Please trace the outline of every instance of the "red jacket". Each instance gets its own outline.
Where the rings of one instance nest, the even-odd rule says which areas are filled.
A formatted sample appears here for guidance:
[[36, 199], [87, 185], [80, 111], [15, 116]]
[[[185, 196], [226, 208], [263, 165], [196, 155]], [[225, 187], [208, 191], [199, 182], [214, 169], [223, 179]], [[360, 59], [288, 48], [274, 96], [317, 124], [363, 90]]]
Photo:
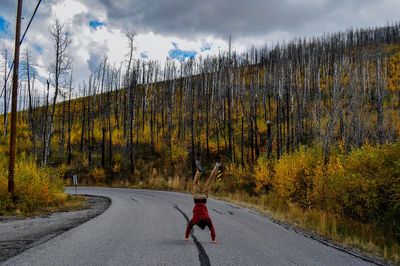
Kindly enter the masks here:
[[188, 224], [186, 230], [185, 237], [188, 238], [190, 233], [193, 226], [196, 225], [200, 226], [201, 229], [204, 229], [206, 225], [207, 226], [209, 227], [211, 233], [211, 237], [214, 242], [215, 238], [215, 230], [210, 217], [208, 211], [207, 207], [205, 203], [196, 203], [193, 209], [193, 216], [189, 223]]

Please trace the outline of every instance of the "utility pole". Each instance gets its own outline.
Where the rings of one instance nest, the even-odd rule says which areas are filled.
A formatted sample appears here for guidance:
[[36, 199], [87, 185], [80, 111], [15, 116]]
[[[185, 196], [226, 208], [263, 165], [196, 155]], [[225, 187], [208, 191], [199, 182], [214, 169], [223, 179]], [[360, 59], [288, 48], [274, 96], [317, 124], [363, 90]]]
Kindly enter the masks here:
[[8, 111], [7, 92], [7, 67], [8, 55], [8, 51], [9, 50], [5, 49], [5, 53], [4, 57], [5, 61], [4, 66], [4, 115], [3, 113], [4, 121], [4, 138], [6, 138], [7, 132], [7, 115]]
[[19, 61], [20, 47], [20, 36], [21, 22], [22, 4], [22, 0], [18, 0], [17, 12], [16, 23], [15, 40], [14, 61], [13, 77], [12, 90], [12, 96], [11, 119], [10, 149], [9, 151], [10, 157], [9, 162], [8, 185], [8, 191], [14, 200], [14, 172], [15, 164], [16, 142], [16, 137], [17, 107], [18, 80]]

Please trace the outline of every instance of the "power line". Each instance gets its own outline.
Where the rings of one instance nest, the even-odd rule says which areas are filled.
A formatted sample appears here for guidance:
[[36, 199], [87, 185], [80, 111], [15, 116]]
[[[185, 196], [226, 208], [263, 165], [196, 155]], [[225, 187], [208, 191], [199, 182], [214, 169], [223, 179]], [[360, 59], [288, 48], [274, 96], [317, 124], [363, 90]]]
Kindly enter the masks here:
[[42, 0], [39, 0], [33, 13], [25, 31], [20, 41], [20, 45], [21, 45], [29, 28], [34, 17], [35, 16], [39, 6]]
[[[40, 4], [42, 0], [39, 0], [32, 15], [21, 39], [19, 43], [19, 45], [21, 45], [31, 24]], [[0, 97], [1, 97], [3, 93], [6, 88], [7, 83], [11, 72], [14, 66], [14, 59], [13, 61], [7, 75], [3, 89], [0, 95]]]
[[5, 81], [3, 89], [0, 95], [0, 97], [3, 95], [4, 91], [5, 91], [9, 76], [10, 76], [11, 70], [12, 70], [14, 65], [14, 61], [13, 61], [9, 70], [6, 78]]
[[31, 0], [28, 0], [25, 5], [25, 8], [23, 10], [22, 19], [24, 19], [24, 16], [25, 18], [27, 8], [30, 3]]

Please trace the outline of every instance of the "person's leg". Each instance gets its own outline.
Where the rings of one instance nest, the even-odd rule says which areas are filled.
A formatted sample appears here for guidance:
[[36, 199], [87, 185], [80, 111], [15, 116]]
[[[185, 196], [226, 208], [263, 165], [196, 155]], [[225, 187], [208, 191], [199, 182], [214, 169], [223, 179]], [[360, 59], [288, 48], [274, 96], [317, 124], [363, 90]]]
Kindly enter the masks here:
[[194, 195], [198, 193], [200, 193], [200, 187], [199, 183], [201, 174], [202, 173], [198, 170], [197, 169], [193, 182], [192, 195]]
[[210, 175], [210, 176], [207, 180], [203, 190], [202, 189], [202, 193], [205, 193], [208, 198], [210, 192], [211, 186], [211, 185], [214, 181], [217, 175], [219, 167], [220, 167], [220, 163], [216, 163], [216, 164]]
[[203, 171], [203, 168], [199, 160], [198, 159], [195, 161], [195, 165], [197, 169], [195, 175], [193, 182], [192, 195], [194, 196], [196, 194], [200, 193], [200, 178]]

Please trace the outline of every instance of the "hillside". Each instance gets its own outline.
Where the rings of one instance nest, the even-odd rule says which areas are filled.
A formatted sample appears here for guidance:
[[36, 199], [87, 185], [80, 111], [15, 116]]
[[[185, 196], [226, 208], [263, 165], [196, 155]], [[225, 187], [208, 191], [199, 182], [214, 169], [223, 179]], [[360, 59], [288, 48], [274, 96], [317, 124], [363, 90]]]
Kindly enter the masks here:
[[[19, 114], [18, 152], [32, 154], [39, 164], [46, 164], [59, 169], [67, 178], [76, 173], [83, 184], [189, 190], [195, 169], [194, 160], [199, 158], [208, 171], [216, 161], [223, 161], [222, 180], [214, 188], [218, 195], [250, 202], [279, 214], [281, 219], [293, 220], [300, 225], [338, 241], [357, 246], [369, 252], [378, 254], [398, 263], [400, 246], [400, 144], [400, 23], [384, 27], [342, 32], [305, 40], [299, 39], [271, 48], [253, 49], [244, 54], [228, 52], [215, 57], [191, 59], [181, 62], [169, 61], [162, 67], [158, 62], [135, 60], [124, 69], [109, 65], [106, 58], [79, 91], [71, 85], [63, 88], [64, 101], [56, 105], [53, 123], [51, 117], [51, 101], [44, 102], [42, 107], [28, 108]], [[6, 154], [7, 139], [1, 133], [2, 153]], [[68, 101], [75, 93], [80, 97]], [[4, 121], [0, 130], [4, 133]]]

